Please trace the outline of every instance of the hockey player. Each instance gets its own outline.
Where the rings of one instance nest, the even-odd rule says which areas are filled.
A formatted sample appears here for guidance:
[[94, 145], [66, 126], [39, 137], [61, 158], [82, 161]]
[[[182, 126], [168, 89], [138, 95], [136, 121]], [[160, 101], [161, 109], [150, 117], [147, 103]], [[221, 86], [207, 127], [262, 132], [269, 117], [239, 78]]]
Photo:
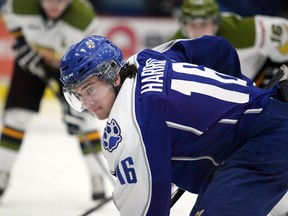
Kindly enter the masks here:
[[273, 74], [273, 68], [288, 61], [288, 20], [284, 18], [259, 15], [252, 17], [242, 17], [233, 13], [219, 13], [218, 5], [215, 0], [184, 0], [180, 8], [179, 15], [179, 20], [180, 28], [170, 39], [194, 38], [204, 35], [217, 35], [223, 37], [229, 41], [237, 50], [240, 60], [242, 71], [245, 75], [254, 80], [258, 86], [263, 86]]
[[121, 214], [126, 216], [155, 215], [170, 215], [171, 182], [187, 191], [199, 194], [191, 215], [221, 216], [242, 215], [265, 216], [288, 190], [288, 104], [271, 98], [279, 86], [269, 90], [255, 87], [252, 81], [241, 74], [239, 59], [235, 50], [226, 40], [215, 36], [204, 36], [196, 39], [171, 41], [153, 49], [146, 49], [131, 57], [124, 63], [122, 54], [118, 47], [105, 37], [94, 35], [86, 38], [70, 47], [62, 58], [60, 66], [61, 81], [64, 85], [63, 90], [66, 100], [77, 111], [88, 110], [102, 120], [108, 118], [103, 137], [102, 148], [111, 173], [117, 177], [114, 192], [114, 201]]
[[[8, 93], [3, 120], [3, 126], [0, 143], [0, 195], [2, 195], [7, 186], [11, 170], [24, 138], [26, 130], [31, 119], [39, 110], [39, 106], [45, 89], [53, 79], [60, 88], [62, 84], [59, 80], [59, 65], [61, 56], [68, 46], [80, 40], [94, 32], [98, 21], [95, 17], [95, 10], [86, 0], [8, 0], [4, 8], [4, 16], [7, 26], [15, 40], [13, 47], [15, 54], [15, 64], [10, 89]], [[80, 114], [71, 109], [65, 100], [61, 90], [58, 97], [63, 109], [63, 119], [67, 126], [69, 134], [78, 136], [79, 142], [87, 163], [88, 169], [91, 174], [92, 188], [92, 198], [97, 199], [105, 197], [103, 178], [103, 172], [96, 161], [89, 149], [88, 144], [96, 151], [99, 152], [101, 148], [99, 136], [98, 121], [88, 112], [84, 112]]]

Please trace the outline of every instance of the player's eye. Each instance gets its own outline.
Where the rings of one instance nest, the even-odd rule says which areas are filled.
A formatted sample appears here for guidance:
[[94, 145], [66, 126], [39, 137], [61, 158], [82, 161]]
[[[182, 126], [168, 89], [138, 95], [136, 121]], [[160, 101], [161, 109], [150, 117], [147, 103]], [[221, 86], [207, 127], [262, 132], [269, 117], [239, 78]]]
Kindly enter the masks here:
[[95, 87], [92, 83], [92, 85], [90, 85], [85, 89], [87, 94], [89, 95], [93, 95], [91, 94], [95, 93]]

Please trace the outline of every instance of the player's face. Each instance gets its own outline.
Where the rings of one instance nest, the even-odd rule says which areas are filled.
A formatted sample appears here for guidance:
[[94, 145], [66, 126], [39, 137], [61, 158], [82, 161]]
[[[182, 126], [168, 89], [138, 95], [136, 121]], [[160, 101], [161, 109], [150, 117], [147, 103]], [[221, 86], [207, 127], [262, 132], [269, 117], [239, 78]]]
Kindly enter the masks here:
[[69, 0], [41, 0], [41, 3], [44, 10], [47, 16], [51, 19], [55, 19], [59, 18], [66, 8], [69, 2]]
[[215, 22], [206, 20], [202, 20], [192, 21], [193, 20], [189, 21], [183, 25], [184, 30], [187, 35], [188, 38], [194, 38], [199, 37], [205, 35], [215, 35], [218, 29], [218, 25]]
[[95, 115], [101, 120], [108, 118], [109, 115], [113, 105], [116, 98], [116, 95], [112, 85], [111, 84], [107, 82], [102, 80], [95, 75], [94, 75], [80, 85], [76, 87], [73, 91], [77, 93], [79, 96], [81, 101], [88, 111]]

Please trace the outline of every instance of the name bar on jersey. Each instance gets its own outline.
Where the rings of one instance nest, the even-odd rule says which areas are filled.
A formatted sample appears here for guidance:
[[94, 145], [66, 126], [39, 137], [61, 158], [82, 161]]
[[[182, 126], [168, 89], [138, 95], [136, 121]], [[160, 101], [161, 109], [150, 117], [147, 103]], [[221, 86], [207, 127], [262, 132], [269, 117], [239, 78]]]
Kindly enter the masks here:
[[146, 61], [146, 64], [142, 71], [141, 76], [141, 81], [142, 85], [141, 90], [141, 94], [143, 94], [147, 92], [162, 92], [163, 90], [163, 82], [164, 70], [166, 62], [165, 60], [161, 60], [151, 59], [151, 58]]

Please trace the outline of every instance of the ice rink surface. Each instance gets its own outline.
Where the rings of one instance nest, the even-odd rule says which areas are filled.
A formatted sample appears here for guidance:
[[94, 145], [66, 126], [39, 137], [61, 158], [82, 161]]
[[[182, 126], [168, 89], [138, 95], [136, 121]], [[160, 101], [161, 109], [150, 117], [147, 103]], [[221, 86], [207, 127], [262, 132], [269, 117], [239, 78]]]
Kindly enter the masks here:
[[[53, 99], [45, 99], [42, 103], [40, 112], [31, 122], [24, 141], [23, 146], [18, 156], [12, 171], [9, 186], [6, 192], [0, 201], [0, 216], [80, 216], [98, 203], [90, 199], [90, 179], [78, 144], [74, 136], [70, 136], [66, 133], [64, 124], [62, 122], [60, 112], [60, 107], [57, 101]], [[189, 212], [195, 201], [196, 196], [186, 192], [173, 207], [170, 215], [175, 216], [182, 216], [189, 215]], [[90, 214], [92, 216], [111, 216], [119, 214], [111, 200], [110, 202], [98, 210]], [[107, 196], [111, 195], [113, 186], [107, 177], [106, 184], [108, 193]]]

